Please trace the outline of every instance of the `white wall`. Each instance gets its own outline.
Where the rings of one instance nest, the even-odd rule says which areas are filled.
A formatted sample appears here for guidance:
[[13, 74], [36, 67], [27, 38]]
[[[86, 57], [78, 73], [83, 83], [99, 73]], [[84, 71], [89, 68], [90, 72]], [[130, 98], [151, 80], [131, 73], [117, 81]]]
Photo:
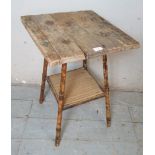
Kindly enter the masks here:
[[[68, 11], [89, 10], [93, 10], [126, 32], [140, 42], [141, 48], [137, 50], [128, 51], [124, 53], [120, 53], [114, 54], [108, 56], [109, 60], [109, 74], [110, 84], [111, 88], [117, 89], [132, 90], [142, 90], [142, 26], [142, 0], [78, 0], [13, 0], [12, 3], [12, 83], [28, 83], [39, 84], [41, 79], [42, 63], [43, 59], [38, 49], [33, 42], [23, 26], [20, 20], [20, 16], [25, 15], [33, 14], [48, 13]], [[102, 62], [101, 58], [97, 58], [89, 60], [89, 68], [91, 72], [95, 75], [100, 82], [102, 82]], [[81, 62], [69, 64], [69, 69], [79, 68], [82, 64]], [[56, 67], [50, 70], [51, 73], [55, 73], [60, 71], [60, 67]]]

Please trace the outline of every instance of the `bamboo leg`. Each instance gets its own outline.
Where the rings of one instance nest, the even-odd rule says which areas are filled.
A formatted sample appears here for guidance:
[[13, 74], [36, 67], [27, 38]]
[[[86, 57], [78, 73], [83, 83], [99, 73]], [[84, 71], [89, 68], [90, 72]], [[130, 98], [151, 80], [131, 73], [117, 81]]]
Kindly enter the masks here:
[[103, 62], [104, 76], [104, 86], [105, 96], [106, 110], [106, 115], [107, 127], [110, 127], [111, 123], [111, 119], [110, 104], [110, 98], [109, 91], [108, 76], [108, 70], [107, 59], [107, 55], [103, 55]]
[[43, 103], [45, 97], [44, 96], [45, 85], [47, 74], [47, 70], [48, 62], [44, 59], [43, 69], [42, 78], [41, 86], [40, 93], [40, 97], [39, 102], [42, 103]]
[[83, 65], [84, 69], [88, 70], [87, 69], [87, 60], [85, 60], [87, 59], [83, 60]]
[[62, 114], [64, 103], [64, 97], [65, 87], [66, 75], [67, 67], [67, 63], [63, 64], [62, 63], [61, 76], [60, 87], [59, 98], [58, 107], [57, 122], [56, 131], [55, 146], [58, 146], [60, 144], [61, 136], [61, 126], [62, 118]]

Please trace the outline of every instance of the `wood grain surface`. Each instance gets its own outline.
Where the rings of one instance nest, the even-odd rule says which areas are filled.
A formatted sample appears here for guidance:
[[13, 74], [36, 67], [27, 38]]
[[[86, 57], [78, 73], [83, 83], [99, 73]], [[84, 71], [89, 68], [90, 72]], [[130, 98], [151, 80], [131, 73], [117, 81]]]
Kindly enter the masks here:
[[99, 15], [92, 11], [79, 11], [77, 12], [69, 12], [49, 14], [22, 16], [21, 18], [24, 25], [34, 41], [37, 45], [45, 58], [51, 66], [58, 64], [61, 64], [85, 59], [91, 57], [103, 55], [109, 53], [127, 50], [137, 48], [139, 47], [139, 43], [134, 39]]

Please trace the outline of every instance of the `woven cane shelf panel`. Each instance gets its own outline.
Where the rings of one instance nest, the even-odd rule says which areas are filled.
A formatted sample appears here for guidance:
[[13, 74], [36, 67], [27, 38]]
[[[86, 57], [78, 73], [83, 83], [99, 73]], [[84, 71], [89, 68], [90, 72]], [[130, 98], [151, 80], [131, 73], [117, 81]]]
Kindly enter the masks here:
[[[75, 106], [100, 97], [103, 97], [104, 95], [103, 91], [101, 89], [93, 78], [84, 68], [80, 68], [72, 71], [67, 72], [66, 79], [65, 92], [64, 109], [66, 109]], [[54, 75], [48, 76], [47, 80], [51, 88], [51, 89], [55, 96], [58, 102], [59, 91], [60, 87], [60, 74], [58, 74]]]

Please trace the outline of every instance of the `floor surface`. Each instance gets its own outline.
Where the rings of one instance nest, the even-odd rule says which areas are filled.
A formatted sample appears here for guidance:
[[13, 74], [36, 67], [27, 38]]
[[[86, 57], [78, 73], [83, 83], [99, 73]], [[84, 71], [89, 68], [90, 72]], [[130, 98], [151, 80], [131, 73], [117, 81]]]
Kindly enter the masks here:
[[105, 122], [105, 106], [104, 97], [87, 103], [64, 111], [63, 114], [62, 135], [62, 139], [61, 143], [59, 147], [55, 147], [54, 143], [56, 123], [57, 109], [57, 104], [55, 99], [47, 86], [46, 93], [46, 99], [43, 104], [39, 104], [38, 100], [39, 92], [39, 86], [26, 86], [12, 85], [12, 108], [11, 106], [12, 113], [12, 155], [142, 155], [143, 145], [143, 103], [142, 99], [143, 94], [136, 92], [131, 92], [111, 91], [111, 108], [112, 118], [111, 127], [107, 129]]

